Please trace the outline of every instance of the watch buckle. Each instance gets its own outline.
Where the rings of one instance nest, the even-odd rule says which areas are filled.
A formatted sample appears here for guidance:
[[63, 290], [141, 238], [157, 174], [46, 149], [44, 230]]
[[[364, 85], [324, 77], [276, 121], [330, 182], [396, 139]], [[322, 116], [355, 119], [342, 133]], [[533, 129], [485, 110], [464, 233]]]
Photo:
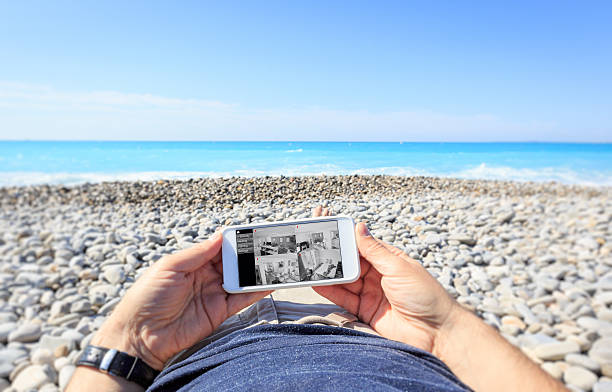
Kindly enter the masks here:
[[113, 361], [115, 357], [118, 352], [116, 349], [109, 349], [105, 354], [101, 361], [99, 368], [99, 370], [105, 373], [108, 373]]

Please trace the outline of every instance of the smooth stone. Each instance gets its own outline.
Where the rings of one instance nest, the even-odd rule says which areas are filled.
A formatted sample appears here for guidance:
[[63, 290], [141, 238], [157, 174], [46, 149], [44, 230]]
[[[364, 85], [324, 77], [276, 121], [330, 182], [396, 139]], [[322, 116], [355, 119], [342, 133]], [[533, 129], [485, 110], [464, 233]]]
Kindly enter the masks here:
[[593, 392], [612, 392], [612, 381], [608, 381], [606, 380], [602, 381], [600, 380], [593, 385]]
[[593, 237], [589, 236], [586, 236], [579, 238], [576, 242], [577, 245], [581, 246], [590, 250], [595, 250], [599, 248], [599, 244]]
[[0, 378], [8, 378], [9, 376], [12, 372], [14, 368], [13, 364], [9, 362], [0, 362]]
[[0, 363], [13, 363], [18, 360], [23, 358], [27, 358], [28, 352], [23, 349], [17, 348], [12, 348], [8, 348], [0, 349]]
[[33, 364], [40, 365], [46, 365], [44, 364], [52, 365], [55, 359], [51, 351], [47, 350], [49, 349], [38, 348], [31, 353], [30, 357]]
[[541, 368], [551, 375], [554, 379], [560, 380], [563, 375], [563, 371], [553, 362], [544, 362], [541, 366]]
[[55, 336], [47, 335], [43, 335], [39, 342], [39, 347], [43, 348], [55, 353], [58, 348], [64, 346], [68, 348], [68, 350], [73, 350], [75, 347], [75, 343], [72, 339], [64, 337]]
[[467, 235], [457, 234], [453, 234], [448, 237], [449, 240], [458, 241], [458, 242], [469, 246], [473, 246], [477, 243], [476, 239], [473, 238]]
[[24, 343], [33, 342], [39, 339], [41, 335], [41, 326], [38, 324], [31, 323], [27, 324], [23, 324], [17, 327], [17, 329], [10, 333], [8, 337], [8, 342], [20, 342]]
[[63, 367], [62, 367], [60, 371], [59, 372], [59, 379], [58, 383], [61, 390], [64, 391], [69, 382], [76, 368], [74, 365], [67, 365]]
[[544, 343], [534, 347], [533, 351], [536, 356], [542, 360], [559, 360], [564, 358], [568, 354], [575, 353], [579, 353], [580, 349], [579, 345], [575, 342], [570, 341], [560, 342], [556, 341], [558, 342]]
[[98, 310], [98, 314], [105, 315], [109, 314], [119, 302], [121, 298], [114, 298], [108, 302]]
[[584, 390], [591, 390], [597, 381], [597, 376], [592, 372], [588, 370], [578, 366], [571, 366], [565, 370], [563, 374], [563, 380], [567, 383], [578, 387]]
[[612, 392], [612, 381], [600, 381], [594, 384], [592, 391], [595, 392]]
[[104, 278], [111, 284], [119, 284], [125, 280], [125, 271], [122, 265], [110, 265], [105, 268], [103, 274]]
[[55, 370], [59, 372], [63, 367], [70, 364], [70, 360], [67, 357], [63, 356], [58, 358], [54, 361], [53, 367], [54, 365]]
[[48, 384], [44, 384], [38, 391], [39, 392], [60, 392], [60, 391], [59, 387], [52, 383], [46, 383]]
[[569, 364], [579, 366], [597, 373], [600, 369], [600, 365], [594, 360], [585, 355], [579, 354], [569, 354], [565, 356], [565, 361]]
[[431, 233], [427, 234], [424, 240], [427, 245], [436, 245], [440, 244], [442, 240], [439, 234], [430, 232]]
[[12, 387], [19, 391], [26, 391], [38, 388], [47, 383], [52, 383], [56, 381], [56, 372], [48, 365], [31, 365], [22, 370], [12, 382]]
[[17, 321], [17, 317], [14, 313], [10, 312], [0, 312], [0, 324], [5, 323], [13, 322]]
[[9, 381], [4, 378], [0, 378], [0, 391], [10, 392], [9, 391], [10, 385]]
[[8, 339], [9, 334], [15, 330], [17, 326], [17, 323], [13, 322], [7, 322], [0, 324], [0, 343], [6, 343]]
[[589, 357], [598, 362], [602, 366], [605, 364], [612, 364], [612, 337], [605, 337], [607, 338], [602, 338], [594, 342], [591, 348], [588, 353]]

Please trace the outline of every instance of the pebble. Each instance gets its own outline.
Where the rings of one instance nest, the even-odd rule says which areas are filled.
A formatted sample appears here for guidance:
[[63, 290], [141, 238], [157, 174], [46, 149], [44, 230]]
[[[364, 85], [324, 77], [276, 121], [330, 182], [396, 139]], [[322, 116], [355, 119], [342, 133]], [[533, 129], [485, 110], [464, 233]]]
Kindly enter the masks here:
[[[418, 259], [448, 288], [453, 296], [506, 335], [507, 340], [534, 356], [544, 369], [562, 381], [573, 366], [603, 376], [592, 386], [594, 390], [612, 374], [612, 357], [607, 347], [612, 346], [612, 290], [612, 207], [608, 190], [551, 183], [527, 183], [387, 176], [309, 176], [300, 177], [230, 178], [205, 178], [186, 181], [120, 182], [67, 186], [0, 187], [0, 374], [9, 373], [14, 382], [33, 366], [50, 366], [53, 373], [36, 388], [48, 391], [59, 390], [76, 358], [79, 348], [87, 343], [133, 282], [151, 265], [167, 254], [192, 246], [225, 224], [237, 224], [304, 217], [321, 201], [333, 210], [367, 222], [372, 232]], [[31, 324], [41, 328], [28, 335], [17, 331]], [[574, 390], [578, 385], [565, 381]]]
[[557, 360], [564, 359], [567, 354], [576, 353], [580, 353], [580, 348], [578, 344], [569, 340], [564, 342], [556, 342], [544, 343], [534, 347], [533, 353], [539, 358], [543, 360]]
[[11, 386], [18, 391], [27, 391], [32, 389], [36, 389], [47, 383], [54, 383], [57, 377], [55, 371], [48, 365], [32, 365], [23, 369], [12, 382]]
[[117, 284], [123, 282], [125, 278], [125, 272], [124, 268], [120, 265], [112, 265], [105, 268], [103, 273], [104, 277], [109, 283], [113, 284]]
[[594, 384], [592, 391], [595, 392], [612, 392], [612, 381], [600, 381]]
[[64, 390], [68, 384], [76, 368], [74, 365], [67, 365], [63, 367], [62, 367], [60, 371], [59, 372], [59, 389]]
[[592, 372], [581, 367], [577, 366], [570, 366], [564, 371], [563, 376], [563, 380], [567, 383], [575, 386], [583, 390], [591, 390], [597, 381], [597, 376]]
[[41, 335], [41, 326], [38, 324], [28, 323], [30, 324], [23, 324], [18, 326], [17, 329], [10, 333], [8, 337], [8, 342], [20, 342], [24, 343], [37, 341]]

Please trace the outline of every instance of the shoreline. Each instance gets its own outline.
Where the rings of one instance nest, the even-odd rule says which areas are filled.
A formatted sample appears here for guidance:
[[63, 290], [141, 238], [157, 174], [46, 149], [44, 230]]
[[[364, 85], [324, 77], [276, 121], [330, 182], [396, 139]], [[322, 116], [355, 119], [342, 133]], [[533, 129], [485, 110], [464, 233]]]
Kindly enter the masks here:
[[224, 225], [310, 217], [311, 209], [322, 202], [334, 211], [368, 223], [373, 234], [418, 259], [452, 296], [492, 326], [555, 377], [570, 385], [589, 385], [612, 378], [612, 252], [612, 202], [609, 189], [559, 184], [376, 175], [372, 176], [343, 176], [232, 178], [210, 178], [181, 181], [119, 182], [67, 186], [0, 187], [0, 389], [10, 386], [20, 391], [32, 387], [56, 392], [67, 383], [81, 348], [85, 346], [131, 284], [155, 261], [168, 254], [200, 242]]
[[560, 196], [567, 195], [583, 195], [592, 196], [609, 195], [612, 187], [604, 185], [600, 186], [576, 185], [553, 182], [528, 182], [476, 179], [464, 179], [440, 177], [380, 175], [331, 175], [309, 176], [286, 176], [193, 178], [184, 180], [117, 181], [71, 185], [54, 185], [50, 184], [0, 187], [0, 205], [29, 204], [46, 203], [52, 201], [63, 203], [74, 202], [92, 205], [100, 205], [119, 202], [152, 204], [159, 203], [202, 204], [206, 206], [211, 199], [213, 203], [222, 202], [233, 204], [248, 201], [255, 202], [271, 199], [280, 201], [313, 199], [319, 200], [370, 195], [416, 194], [422, 191], [434, 191], [456, 192], [463, 194], [507, 196], [522, 196], [540, 194]]

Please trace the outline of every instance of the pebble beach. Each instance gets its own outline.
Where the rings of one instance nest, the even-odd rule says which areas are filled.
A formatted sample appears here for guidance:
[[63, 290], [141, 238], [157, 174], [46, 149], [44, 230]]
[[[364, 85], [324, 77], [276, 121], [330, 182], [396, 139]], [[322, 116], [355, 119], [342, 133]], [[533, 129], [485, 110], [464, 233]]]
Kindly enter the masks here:
[[165, 255], [194, 245], [225, 225], [304, 218], [319, 204], [330, 207], [333, 212], [367, 222], [373, 235], [400, 248], [420, 262], [463, 305], [472, 310], [572, 391], [612, 392], [612, 201], [610, 187], [588, 187], [546, 183], [530, 183], [421, 177], [352, 175], [346, 176], [264, 177], [205, 178], [182, 181], [113, 182], [67, 186], [0, 187], [0, 391], [60, 391], [65, 387], [75, 367], [77, 357], [129, 287], [147, 267]]

